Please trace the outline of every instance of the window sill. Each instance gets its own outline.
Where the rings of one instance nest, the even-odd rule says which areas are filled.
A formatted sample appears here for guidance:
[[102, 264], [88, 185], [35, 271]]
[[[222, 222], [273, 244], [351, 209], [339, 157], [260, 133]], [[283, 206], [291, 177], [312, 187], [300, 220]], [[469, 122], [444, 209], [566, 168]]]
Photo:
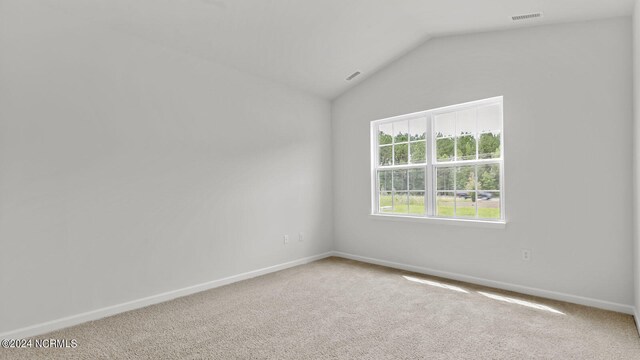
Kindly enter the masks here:
[[402, 215], [371, 214], [370, 214], [370, 217], [375, 220], [390, 221], [409, 222], [426, 223], [448, 225], [470, 227], [492, 228], [497, 229], [502, 229], [506, 228], [506, 222], [502, 220], [498, 221], [479, 220], [469, 219], [455, 219], [447, 218], [425, 217]]

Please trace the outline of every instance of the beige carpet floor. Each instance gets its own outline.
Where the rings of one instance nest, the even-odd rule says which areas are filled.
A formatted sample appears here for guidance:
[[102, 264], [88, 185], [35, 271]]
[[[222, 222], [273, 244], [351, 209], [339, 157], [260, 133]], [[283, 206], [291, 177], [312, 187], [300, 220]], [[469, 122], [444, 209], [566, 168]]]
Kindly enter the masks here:
[[0, 350], [0, 358], [7, 359], [374, 359], [640, 359], [640, 341], [631, 316], [587, 307], [533, 297], [336, 258], [330, 258], [137, 310], [102, 319], [48, 334], [37, 338], [77, 339], [76, 349], [22, 349]]

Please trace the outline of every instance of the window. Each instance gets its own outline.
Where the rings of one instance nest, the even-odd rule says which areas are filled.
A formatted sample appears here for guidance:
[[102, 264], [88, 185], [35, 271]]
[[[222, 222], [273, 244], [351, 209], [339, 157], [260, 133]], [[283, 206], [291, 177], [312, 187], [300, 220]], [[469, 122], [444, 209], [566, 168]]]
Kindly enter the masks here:
[[466, 219], [488, 221], [504, 221], [504, 184], [502, 110], [502, 97], [498, 97], [375, 121], [371, 122], [372, 146], [372, 213], [382, 215]]

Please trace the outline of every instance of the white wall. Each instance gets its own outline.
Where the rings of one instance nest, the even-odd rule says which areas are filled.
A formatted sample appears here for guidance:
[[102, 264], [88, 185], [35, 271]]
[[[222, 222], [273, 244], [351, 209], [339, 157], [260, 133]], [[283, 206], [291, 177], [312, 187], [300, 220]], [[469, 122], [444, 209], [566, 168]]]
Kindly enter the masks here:
[[[0, 202], [0, 333], [296, 259], [332, 249], [331, 190], [330, 105], [327, 101], [184, 54], [137, 39], [26, 1], [2, 1], [0, 12]], [[305, 232], [306, 242], [283, 245], [282, 235], [288, 233], [296, 240], [298, 232]]]
[[[636, 317], [640, 312], [640, 216], [640, 0], [636, 0], [633, 17], [633, 39], [634, 91], [633, 90], [634, 97], [633, 101], [634, 107], [634, 152], [634, 212], [633, 224], [634, 234], [634, 264], [635, 286], [635, 299]], [[636, 318], [637, 323], [640, 327], [640, 319]]]
[[[432, 39], [334, 101], [332, 124], [334, 155], [334, 229], [336, 250], [353, 254], [627, 305], [633, 304], [632, 247], [632, 101], [631, 22], [628, 17], [606, 20]], [[377, 119], [500, 95], [504, 95], [505, 164], [507, 223], [506, 229], [487, 229], [435, 224], [375, 220], [370, 217], [369, 121]], [[524, 248], [532, 250], [532, 261], [523, 263], [520, 251]]]

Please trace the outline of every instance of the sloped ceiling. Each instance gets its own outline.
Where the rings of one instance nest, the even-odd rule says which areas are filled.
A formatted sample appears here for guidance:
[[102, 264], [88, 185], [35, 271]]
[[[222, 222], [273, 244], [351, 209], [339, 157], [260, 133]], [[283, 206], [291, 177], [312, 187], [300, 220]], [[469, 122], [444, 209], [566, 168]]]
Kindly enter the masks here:
[[[451, 34], [630, 15], [634, 0], [323, 0], [23, 0], [39, 1], [50, 8], [88, 19], [98, 26], [106, 26], [253, 74], [271, 79], [329, 99], [336, 97], [348, 88], [431, 37]], [[539, 20], [518, 24], [511, 22], [511, 15], [543, 11], [545, 16]], [[363, 74], [350, 82], [344, 79], [356, 70]]]

